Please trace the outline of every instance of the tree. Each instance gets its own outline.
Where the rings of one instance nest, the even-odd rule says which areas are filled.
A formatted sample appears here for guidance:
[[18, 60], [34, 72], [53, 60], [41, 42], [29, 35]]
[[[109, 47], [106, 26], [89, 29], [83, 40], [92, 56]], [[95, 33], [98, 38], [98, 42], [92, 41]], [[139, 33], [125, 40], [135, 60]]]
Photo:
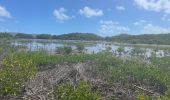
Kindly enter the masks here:
[[40, 34], [36, 35], [36, 38], [39, 39], [51, 39], [53, 37], [51, 35], [47, 34]]
[[17, 38], [29, 39], [33, 39], [35, 37], [31, 34], [26, 34], [22, 33], [18, 33], [14, 36]]
[[11, 34], [7, 33], [0, 33], [0, 38], [12, 38], [13, 36]]
[[71, 54], [72, 52], [72, 47], [68, 46], [63, 46], [65, 47], [60, 47], [57, 49], [57, 53], [65, 55], [66, 54]]
[[85, 47], [83, 43], [78, 43], [76, 46], [77, 49], [79, 53], [82, 53], [84, 51]]
[[122, 54], [125, 50], [126, 49], [122, 46], [121, 46], [117, 48], [117, 53], [118, 51], [119, 55], [123, 55]]

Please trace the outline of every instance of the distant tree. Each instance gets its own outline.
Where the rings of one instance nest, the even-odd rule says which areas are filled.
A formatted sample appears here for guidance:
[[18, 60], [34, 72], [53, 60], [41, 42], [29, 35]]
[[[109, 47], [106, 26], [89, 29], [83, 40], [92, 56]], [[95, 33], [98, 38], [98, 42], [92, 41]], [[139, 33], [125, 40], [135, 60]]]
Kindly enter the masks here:
[[26, 34], [22, 33], [18, 33], [14, 36], [17, 38], [29, 39], [33, 39], [35, 37], [31, 34]]
[[57, 35], [52, 35], [51, 38], [53, 39], [57, 39]]
[[4, 32], [2, 33], [0, 33], [0, 38], [12, 38], [13, 36], [11, 34]]
[[61, 47], [57, 48], [57, 53], [65, 55], [66, 54], [71, 54], [72, 52], [72, 47], [68, 46], [63, 46], [65, 47]]
[[105, 46], [106, 53], [107, 52], [111, 52], [112, 48], [110, 45], [109, 45]]
[[126, 49], [122, 46], [121, 46], [117, 48], [117, 53], [118, 51], [119, 55], [123, 55], [122, 54], [125, 50]]
[[53, 37], [49, 34], [39, 34], [35, 36], [37, 37], [35, 38], [40, 39], [51, 39]]
[[170, 32], [169, 34], [148, 34], [138, 35], [134, 35], [122, 34], [117, 36], [107, 37], [104, 39], [107, 41], [111, 41], [125, 43], [141, 44], [161, 44], [170, 45], [170, 38], [169, 40], [170, 36]]
[[76, 47], [80, 54], [81, 53], [84, 51], [85, 47], [83, 43], [78, 43], [76, 46]]
[[58, 34], [57, 39], [66, 40], [102, 40], [103, 38], [99, 36], [92, 33], [70, 33], [68, 34], [59, 35]]

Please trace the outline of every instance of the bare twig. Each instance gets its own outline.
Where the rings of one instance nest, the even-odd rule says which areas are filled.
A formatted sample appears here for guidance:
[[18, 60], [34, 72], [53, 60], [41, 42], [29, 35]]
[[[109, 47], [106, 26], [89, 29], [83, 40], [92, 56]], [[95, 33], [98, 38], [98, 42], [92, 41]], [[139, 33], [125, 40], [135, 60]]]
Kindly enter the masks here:
[[141, 90], [145, 91], [149, 93], [154, 94], [153, 92], [142, 87], [132, 84], [132, 86]]

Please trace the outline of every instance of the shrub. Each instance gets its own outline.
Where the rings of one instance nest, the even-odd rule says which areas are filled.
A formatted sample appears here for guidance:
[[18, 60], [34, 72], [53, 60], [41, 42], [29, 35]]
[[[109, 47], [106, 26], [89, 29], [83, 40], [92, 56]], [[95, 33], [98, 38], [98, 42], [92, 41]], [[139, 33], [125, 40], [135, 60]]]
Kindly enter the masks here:
[[119, 53], [120, 56], [125, 50], [126, 49], [122, 46], [121, 46], [117, 48], [117, 52]]
[[79, 85], [74, 88], [74, 86], [69, 84], [65, 85], [63, 85], [56, 87], [55, 91], [54, 92], [54, 96], [56, 100], [101, 100], [101, 96], [98, 94], [100, 93], [94, 92], [91, 91], [91, 87], [86, 83], [82, 81], [78, 84]]
[[78, 43], [76, 46], [77, 49], [79, 53], [82, 53], [84, 51], [85, 47], [83, 43]]
[[63, 46], [65, 47], [60, 47], [57, 49], [57, 53], [62, 54], [71, 54], [72, 52], [72, 47], [68, 46]]
[[27, 57], [20, 56], [16, 54], [11, 54], [3, 60], [2, 65], [3, 66], [0, 70], [0, 96], [15, 95], [19, 94], [21, 91], [22, 86], [26, 80], [27, 81], [32, 76], [36, 73], [36, 66], [34, 65], [32, 60], [30, 59], [25, 58]]

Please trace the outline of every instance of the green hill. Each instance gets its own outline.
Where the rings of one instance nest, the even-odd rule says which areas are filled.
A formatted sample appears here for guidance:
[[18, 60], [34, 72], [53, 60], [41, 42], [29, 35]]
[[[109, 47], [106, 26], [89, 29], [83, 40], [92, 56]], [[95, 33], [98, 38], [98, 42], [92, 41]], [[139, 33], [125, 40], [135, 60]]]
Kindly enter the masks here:
[[106, 38], [107, 41], [111, 41], [123, 43], [127, 43], [138, 44], [161, 44], [170, 45], [170, 33], [168, 34], [149, 34], [137, 35], [133, 35], [123, 34], [116, 36]]
[[56, 36], [56, 39], [67, 40], [102, 40], [103, 38], [99, 36], [92, 33], [68, 33], [70, 34], [65, 34]]

